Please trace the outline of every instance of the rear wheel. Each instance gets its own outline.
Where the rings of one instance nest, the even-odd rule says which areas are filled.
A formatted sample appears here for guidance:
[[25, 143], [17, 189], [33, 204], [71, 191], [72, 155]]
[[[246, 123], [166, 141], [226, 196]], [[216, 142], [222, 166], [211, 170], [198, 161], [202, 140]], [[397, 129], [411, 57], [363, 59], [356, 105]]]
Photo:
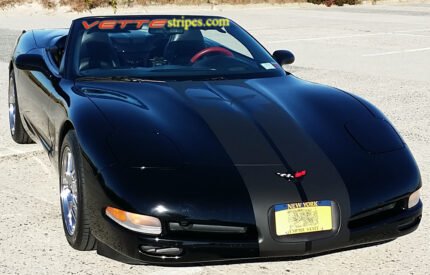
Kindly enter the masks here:
[[60, 198], [63, 224], [66, 237], [70, 245], [77, 250], [86, 251], [95, 249], [96, 243], [96, 239], [92, 236], [88, 216], [88, 211], [86, 208], [86, 200], [83, 187], [85, 183], [84, 173], [81, 150], [74, 130], [70, 130], [66, 135], [61, 148], [60, 167]]
[[16, 90], [14, 73], [15, 72], [11, 71], [9, 79], [8, 103], [9, 109], [9, 120], [10, 132], [13, 140], [17, 143], [21, 144], [25, 144], [34, 143], [30, 137], [25, 130], [21, 121], [19, 107], [17, 99], [17, 94]]

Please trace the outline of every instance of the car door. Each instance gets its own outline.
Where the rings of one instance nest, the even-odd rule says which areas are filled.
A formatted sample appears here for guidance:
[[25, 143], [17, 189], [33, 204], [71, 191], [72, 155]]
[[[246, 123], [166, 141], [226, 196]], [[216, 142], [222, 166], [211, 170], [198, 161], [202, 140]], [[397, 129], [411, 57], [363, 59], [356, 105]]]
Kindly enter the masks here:
[[46, 63], [49, 73], [45, 73], [36, 71], [20, 71], [20, 82], [19, 92], [21, 96], [22, 105], [24, 105], [23, 112], [23, 116], [29, 127], [32, 133], [40, 141], [47, 151], [51, 151], [53, 138], [50, 127], [52, 119], [51, 111], [53, 103], [55, 100], [56, 88], [60, 79], [59, 70], [58, 68], [68, 31], [67, 29], [58, 29], [56, 30], [41, 30], [33, 31], [34, 35], [35, 43], [37, 47], [27, 53], [41, 55]]
[[[49, 151], [51, 146], [51, 142], [49, 137], [48, 118], [48, 114], [50, 103], [51, 91], [53, 87], [50, 77], [42, 72], [34, 71], [20, 71], [16, 73], [18, 78], [17, 85], [17, 92], [19, 96], [20, 111], [22, 108], [22, 116], [30, 131], [43, 146]], [[40, 54], [46, 56], [46, 54], [43, 49], [34, 49], [28, 53]]]

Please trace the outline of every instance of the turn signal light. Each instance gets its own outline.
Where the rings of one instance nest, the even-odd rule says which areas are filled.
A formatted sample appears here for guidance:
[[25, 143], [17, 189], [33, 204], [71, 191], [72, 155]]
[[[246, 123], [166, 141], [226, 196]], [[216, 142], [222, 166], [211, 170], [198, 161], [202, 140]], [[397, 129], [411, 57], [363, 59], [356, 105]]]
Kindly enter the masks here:
[[151, 216], [144, 215], [127, 212], [110, 206], [106, 208], [105, 212], [107, 216], [120, 225], [130, 230], [141, 233], [154, 235], [158, 235], [162, 233], [161, 223], [159, 219]]
[[412, 208], [418, 204], [420, 200], [420, 193], [421, 189], [419, 189], [417, 190], [410, 195], [408, 202], [408, 208]]

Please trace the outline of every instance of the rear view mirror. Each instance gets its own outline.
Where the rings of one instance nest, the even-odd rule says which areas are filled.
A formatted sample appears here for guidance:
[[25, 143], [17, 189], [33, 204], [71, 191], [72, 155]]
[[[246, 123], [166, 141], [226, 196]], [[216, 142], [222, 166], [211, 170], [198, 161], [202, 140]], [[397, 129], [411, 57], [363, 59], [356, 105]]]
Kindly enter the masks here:
[[287, 50], [278, 50], [274, 52], [272, 56], [276, 60], [279, 65], [285, 65], [292, 64], [295, 60], [293, 53]]
[[25, 70], [38, 71], [43, 73], [49, 76], [51, 75], [45, 62], [42, 56], [37, 54], [21, 54], [16, 57], [15, 62], [16, 67], [21, 70]]

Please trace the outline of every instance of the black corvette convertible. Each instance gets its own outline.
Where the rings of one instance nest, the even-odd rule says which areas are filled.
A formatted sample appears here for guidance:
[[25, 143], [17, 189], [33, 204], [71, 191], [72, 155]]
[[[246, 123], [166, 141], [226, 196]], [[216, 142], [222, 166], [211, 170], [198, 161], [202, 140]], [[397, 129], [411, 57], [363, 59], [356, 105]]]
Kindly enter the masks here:
[[24, 31], [19, 38], [10, 62], [9, 114], [11, 135], [16, 142], [23, 144], [35, 141], [41, 144], [59, 173], [60, 202], [66, 239], [77, 250], [97, 250], [99, 254], [128, 263], [176, 264], [227, 260], [310, 255], [388, 241], [414, 231], [420, 223], [422, 208], [420, 197], [421, 180], [418, 168], [407, 146], [385, 116], [375, 107], [360, 97], [335, 88], [304, 81], [285, 71], [282, 66], [295, 61], [292, 53], [283, 49], [270, 54], [250, 35], [235, 23], [222, 17], [188, 16], [111, 16], [82, 18], [73, 21], [70, 29], [49, 29]]

